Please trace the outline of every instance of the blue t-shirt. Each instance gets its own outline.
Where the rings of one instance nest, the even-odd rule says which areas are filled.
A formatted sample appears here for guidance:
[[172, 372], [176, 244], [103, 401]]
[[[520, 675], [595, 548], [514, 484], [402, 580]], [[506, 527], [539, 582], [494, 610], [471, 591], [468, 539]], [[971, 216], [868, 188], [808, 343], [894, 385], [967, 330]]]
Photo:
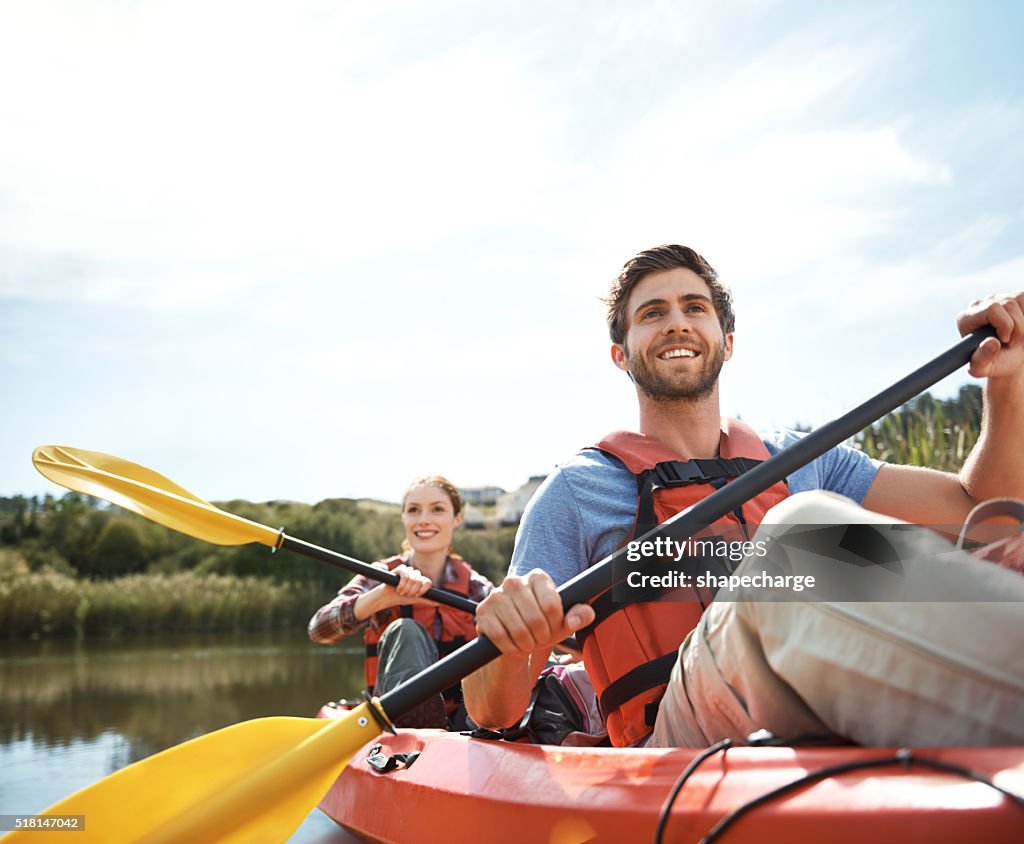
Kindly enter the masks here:
[[[636, 478], [619, 460], [594, 449], [585, 449], [550, 474], [527, 505], [517, 536], [509, 573], [521, 575], [534, 568], [545, 569], [559, 585], [615, 551], [625, 542], [633, 526], [637, 504]], [[826, 490], [841, 494], [861, 504], [881, 464], [850, 446], [837, 446], [796, 471], [787, 478], [791, 494], [812, 490]], [[785, 430], [759, 434], [772, 455], [803, 437], [801, 433]]]

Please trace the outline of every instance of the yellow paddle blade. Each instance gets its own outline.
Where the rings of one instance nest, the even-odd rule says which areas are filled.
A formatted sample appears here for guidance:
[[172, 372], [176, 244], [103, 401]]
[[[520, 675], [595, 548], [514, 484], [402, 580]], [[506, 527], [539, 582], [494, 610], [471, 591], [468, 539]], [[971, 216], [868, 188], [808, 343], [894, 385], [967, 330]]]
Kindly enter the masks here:
[[269, 844], [286, 841], [321, 800], [354, 753], [382, 731], [365, 702], [340, 719], [273, 717], [246, 721], [194, 739], [128, 766], [49, 807], [42, 815], [84, 815], [84, 832], [24, 830], [3, 837], [3, 844], [65, 844], [72, 839], [76, 842], [171, 844], [221, 844]]
[[62, 446], [42, 446], [34, 450], [33, 463], [38, 471], [54, 483], [108, 501], [169, 528], [217, 545], [238, 545], [255, 542], [275, 549], [282, 538], [279, 531], [223, 511], [179, 486], [153, 470], [108, 454]]

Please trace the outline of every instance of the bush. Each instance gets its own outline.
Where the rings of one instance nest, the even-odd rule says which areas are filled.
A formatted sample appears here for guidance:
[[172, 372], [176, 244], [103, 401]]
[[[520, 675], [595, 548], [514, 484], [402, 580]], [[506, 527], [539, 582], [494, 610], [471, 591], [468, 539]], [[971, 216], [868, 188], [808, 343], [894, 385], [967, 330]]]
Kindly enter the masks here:
[[134, 519], [130, 520], [125, 517], [117, 517], [107, 521], [98, 534], [93, 550], [88, 559], [88, 566], [86, 570], [79, 569], [81, 574], [105, 577], [111, 577], [141, 571], [145, 568], [146, 554], [141, 534]]

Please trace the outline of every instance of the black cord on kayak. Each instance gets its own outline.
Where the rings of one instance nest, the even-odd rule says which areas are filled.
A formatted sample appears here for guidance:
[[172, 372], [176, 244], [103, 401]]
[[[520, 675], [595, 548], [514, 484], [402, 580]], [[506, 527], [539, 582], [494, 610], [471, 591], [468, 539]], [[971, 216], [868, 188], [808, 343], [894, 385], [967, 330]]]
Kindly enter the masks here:
[[731, 739], [725, 739], [710, 746], [695, 757], [687, 766], [677, 780], [661, 809], [659, 819], [654, 838], [654, 844], [662, 844], [665, 828], [670, 817], [672, 807], [683, 787], [695, 771], [704, 761], [712, 756], [729, 748], [732, 744]]
[[998, 785], [985, 775], [961, 766], [926, 757], [915, 756], [910, 749], [900, 749], [894, 755], [831, 766], [814, 771], [785, 785], [779, 787], [747, 802], [725, 815], [698, 844], [713, 844], [725, 830], [741, 817], [756, 808], [807, 784], [852, 771], [898, 765], [907, 768], [915, 765], [953, 774], [982, 783], [994, 789], [1024, 809], [1024, 797]]
[[[701, 763], [711, 756], [732, 746], [731, 740], [726, 739], [711, 746], [694, 758], [681, 774], [662, 807], [654, 839], [654, 844], [662, 844], [665, 828], [669, 819], [672, 807], [683, 787]], [[746, 738], [745, 746], [753, 747], [776, 746], [784, 746], [788, 747], [825, 742], [834, 743], [837, 737], [831, 732], [810, 732], [787, 738], [782, 738], [767, 730], [762, 729], [749, 734]]]

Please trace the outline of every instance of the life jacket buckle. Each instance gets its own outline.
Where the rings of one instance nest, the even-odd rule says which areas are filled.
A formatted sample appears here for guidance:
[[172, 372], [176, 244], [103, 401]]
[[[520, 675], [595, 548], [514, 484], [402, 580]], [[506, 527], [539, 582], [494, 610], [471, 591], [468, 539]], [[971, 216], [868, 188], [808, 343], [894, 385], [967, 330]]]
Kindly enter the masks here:
[[655, 479], [654, 488], [671, 488], [706, 482], [710, 480], [706, 473], [696, 460], [688, 461], [664, 461], [655, 464], [652, 470]]
[[664, 461], [656, 463], [651, 470], [654, 478], [653, 488], [673, 488], [698, 483], [712, 483], [738, 477], [760, 463], [760, 461], [742, 458], [713, 458], [711, 459], [695, 459], [687, 461]]

